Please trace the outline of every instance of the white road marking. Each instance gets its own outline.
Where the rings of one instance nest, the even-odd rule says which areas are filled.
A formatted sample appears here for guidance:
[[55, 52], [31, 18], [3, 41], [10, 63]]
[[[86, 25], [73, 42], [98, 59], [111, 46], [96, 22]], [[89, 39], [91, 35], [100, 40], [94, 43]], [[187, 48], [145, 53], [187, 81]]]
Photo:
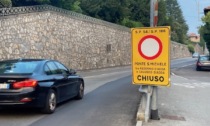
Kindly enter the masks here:
[[195, 63], [191, 64], [189, 64], [187, 65], [181, 66], [181, 68], [193, 65], [195, 65]]
[[201, 88], [203, 88], [210, 87], [210, 83], [202, 82], [198, 83], [200, 82], [194, 83], [173, 83], [172, 81], [172, 85], [185, 87], [188, 88], [198, 88], [196, 87]]
[[190, 79], [180, 76], [179, 76], [173, 73], [173, 75], [183, 79], [185, 80], [189, 80]]
[[210, 87], [210, 83], [208, 82], [201, 82], [194, 80], [183, 77], [182, 76], [174, 75], [175, 76], [181, 79], [187, 81], [185, 82], [172, 82], [171, 84], [176, 86], [180, 86], [188, 88], [198, 88], [196, 87], [200, 88], [203, 88]]
[[171, 75], [176, 75], [173, 73], [171, 73]]
[[175, 63], [171, 61], [171, 65], [178, 65], [176, 64], [186, 63], [186, 61], [182, 62], [179, 62]]

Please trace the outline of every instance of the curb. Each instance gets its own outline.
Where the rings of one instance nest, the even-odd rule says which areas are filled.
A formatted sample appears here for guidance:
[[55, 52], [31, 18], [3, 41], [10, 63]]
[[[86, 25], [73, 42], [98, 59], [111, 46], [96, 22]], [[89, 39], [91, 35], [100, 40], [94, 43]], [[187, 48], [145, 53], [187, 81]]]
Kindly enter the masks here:
[[137, 126], [142, 126], [143, 125], [143, 121], [141, 120], [144, 120], [145, 115], [144, 117], [145, 112], [144, 114], [144, 109], [142, 107], [142, 93], [140, 97], [140, 102], [138, 108], [136, 116], [136, 122], [137, 120], [136, 125]]
[[143, 122], [141, 121], [137, 121], [137, 122], [136, 126], [142, 126]]

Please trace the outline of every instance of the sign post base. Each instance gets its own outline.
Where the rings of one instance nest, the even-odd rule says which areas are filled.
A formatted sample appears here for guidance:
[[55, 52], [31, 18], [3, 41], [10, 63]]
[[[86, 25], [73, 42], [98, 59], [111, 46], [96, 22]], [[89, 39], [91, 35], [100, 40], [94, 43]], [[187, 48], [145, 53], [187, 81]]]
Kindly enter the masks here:
[[160, 119], [158, 113], [157, 101], [158, 97], [157, 99], [158, 93], [158, 87], [157, 86], [153, 86], [153, 91], [151, 103], [151, 119], [155, 120], [159, 120]]
[[158, 109], [154, 110], [151, 110], [151, 119], [154, 120], [160, 120], [158, 113]]

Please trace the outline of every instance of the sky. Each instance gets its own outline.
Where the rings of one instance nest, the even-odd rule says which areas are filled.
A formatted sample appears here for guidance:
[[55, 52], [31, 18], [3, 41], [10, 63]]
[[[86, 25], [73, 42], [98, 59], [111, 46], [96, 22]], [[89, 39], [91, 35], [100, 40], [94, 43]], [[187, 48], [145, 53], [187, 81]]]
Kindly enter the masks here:
[[206, 7], [210, 6], [210, 0], [177, 0], [180, 6], [183, 13], [184, 19], [185, 19], [187, 24], [189, 28], [188, 34], [189, 33], [194, 33], [199, 34], [198, 31], [198, 27], [202, 25], [203, 24], [201, 20], [201, 19], [204, 15], [203, 9]]

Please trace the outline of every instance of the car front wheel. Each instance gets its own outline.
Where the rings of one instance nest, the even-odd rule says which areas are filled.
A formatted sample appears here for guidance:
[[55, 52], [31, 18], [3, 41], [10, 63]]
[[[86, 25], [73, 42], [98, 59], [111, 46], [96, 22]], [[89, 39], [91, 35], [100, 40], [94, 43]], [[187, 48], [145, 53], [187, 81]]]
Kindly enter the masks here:
[[201, 69], [198, 65], [196, 68], [197, 71], [200, 71]]
[[46, 99], [45, 106], [42, 110], [43, 113], [50, 114], [54, 112], [56, 108], [56, 94], [54, 90], [50, 89], [49, 93], [48, 94]]
[[84, 95], [84, 84], [81, 82], [79, 86], [78, 95], [77, 93], [76, 99], [82, 99]]

